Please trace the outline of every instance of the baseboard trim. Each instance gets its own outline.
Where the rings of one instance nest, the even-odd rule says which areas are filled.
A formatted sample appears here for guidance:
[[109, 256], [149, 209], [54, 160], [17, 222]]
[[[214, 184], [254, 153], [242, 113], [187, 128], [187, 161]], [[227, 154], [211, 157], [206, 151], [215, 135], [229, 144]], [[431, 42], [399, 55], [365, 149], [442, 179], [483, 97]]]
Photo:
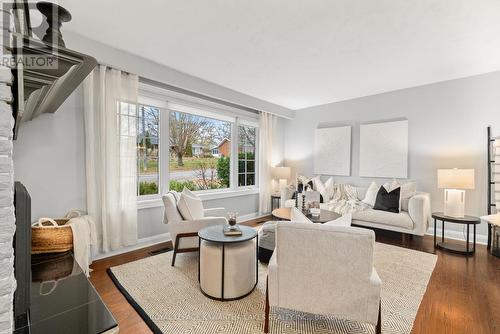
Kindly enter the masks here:
[[[445, 229], [445, 238], [450, 239], [456, 240], [463, 241], [465, 242], [466, 238], [464, 237], [464, 233], [461, 231], [452, 230], [448, 229]], [[486, 245], [487, 243], [487, 235], [479, 234], [476, 233], [476, 243]], [[441, 237], [441, 229], [437, 227], [436, 232], [436, 234], [439, 241]], [[431, 228], [427, 231], [426, 235], [434, 236], [434, 232], [433, 228]], [[473, 235], [472, 228], [471, 226], [470, 237], [470, 242], [474, 241], [473, 240]]]
[[[139, 239], [136, 245], [124, 247], [107, 253], [99, 254], [93, 256], [93, 261], [95, 261], [126, 253], [140, 249], [156, 245], [157, 244], [169, 241], [171, 241], [170, 233], [164, 233], [157, 235], [153, 236]], [[267, 216], [268, 215], [261, 215], [257, 212], [249, 214], [238, 216], [238, 222], [244, 222], [250, 220]]]
[[93, 261], [95, 261], [126, 253], [140, 249], [156, 245], [164, 242], [171, 241], [170, 233], [165, 233], [153, 236], [139, 239], [136, 245], [124, 247], [110, 252], [99, 254], [93, 256]]
[[238, 222], [243, 222], [251, 220], [268, 216], [268, 214], [261, 215], [257, 212], [255, 212], [253, 213], [239, 216], [238, 218]]

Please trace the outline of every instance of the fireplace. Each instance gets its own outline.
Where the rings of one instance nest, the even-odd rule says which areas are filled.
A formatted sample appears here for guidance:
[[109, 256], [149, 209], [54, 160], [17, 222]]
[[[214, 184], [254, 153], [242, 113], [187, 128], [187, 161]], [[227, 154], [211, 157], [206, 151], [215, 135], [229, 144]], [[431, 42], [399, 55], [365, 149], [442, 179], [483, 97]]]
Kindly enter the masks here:
[[15, 182], [14, 188], [15, 192], [14, 199], [16, 222], [16, 230], [14, 238], [14, 253], [15, 257], [14, 264], [15, 278], [17, 282], [17, 288], [14, 295], [14, 316], [16, 328], [18, 328], [28, 324], [29, 320], [30, 295], [31, 273], [31, 199], [27, 190], [23, 184], [19, 182]]

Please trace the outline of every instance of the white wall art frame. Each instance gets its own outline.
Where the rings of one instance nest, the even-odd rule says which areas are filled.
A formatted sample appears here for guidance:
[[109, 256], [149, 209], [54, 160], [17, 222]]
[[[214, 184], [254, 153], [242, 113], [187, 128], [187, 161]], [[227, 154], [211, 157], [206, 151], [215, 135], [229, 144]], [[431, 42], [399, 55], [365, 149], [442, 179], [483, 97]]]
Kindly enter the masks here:
[[351, 166], [351, 126], [342, 126], [344, 127], [323, 128], [315, 130], [314, 159], [314, 174], [321, 175], [327, 175], [350, 176]]
[[402, 120], [380, 123], [360, 125], [360, 162], [359, 176], [364, 177], [408, 178], [408, 120]]

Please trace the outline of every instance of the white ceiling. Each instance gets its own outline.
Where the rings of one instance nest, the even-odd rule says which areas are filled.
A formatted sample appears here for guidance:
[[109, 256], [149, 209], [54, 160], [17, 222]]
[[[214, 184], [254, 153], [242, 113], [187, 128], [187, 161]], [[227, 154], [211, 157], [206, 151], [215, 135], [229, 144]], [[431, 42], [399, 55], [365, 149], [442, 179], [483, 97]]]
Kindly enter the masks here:
[[169, 1], [140, 0], [63, 0], [59, 2], [72, 13], [74, 19], [63, 28], [187, 73], [252, 96], [292, 109], [296, 109], [483, 73], [500, 70], [500, 1], [496, 0], [304, 0], [213, 0]]

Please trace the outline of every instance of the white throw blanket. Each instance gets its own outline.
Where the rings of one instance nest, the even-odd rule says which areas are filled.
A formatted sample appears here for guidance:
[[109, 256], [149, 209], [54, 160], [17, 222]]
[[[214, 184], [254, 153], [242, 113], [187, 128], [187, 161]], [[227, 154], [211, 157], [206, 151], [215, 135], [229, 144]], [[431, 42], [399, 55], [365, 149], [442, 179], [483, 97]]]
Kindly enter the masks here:
[[77, 262], [88, 277], [90, 273], [89, 265], [92, 263], [91, 258], [92, 253], [90, 248], [97, 245], [97, 241], [95, 224], [91, 216], [86, 215], [79, 217], [71, 218], [67, 225], [71, 226], [73, 237], [73, 250], [76, 262]]
[[335, 184], [334, 186], [333, 195], [330, 201], [322, 205], [322, 209], [324, 209], [332, 211], [342, 215], [356, 212], [365, 210], [371, 207], [364, 203], [357, 198], [357, 192], [355, 188], [351, 185], [347, 184]]

